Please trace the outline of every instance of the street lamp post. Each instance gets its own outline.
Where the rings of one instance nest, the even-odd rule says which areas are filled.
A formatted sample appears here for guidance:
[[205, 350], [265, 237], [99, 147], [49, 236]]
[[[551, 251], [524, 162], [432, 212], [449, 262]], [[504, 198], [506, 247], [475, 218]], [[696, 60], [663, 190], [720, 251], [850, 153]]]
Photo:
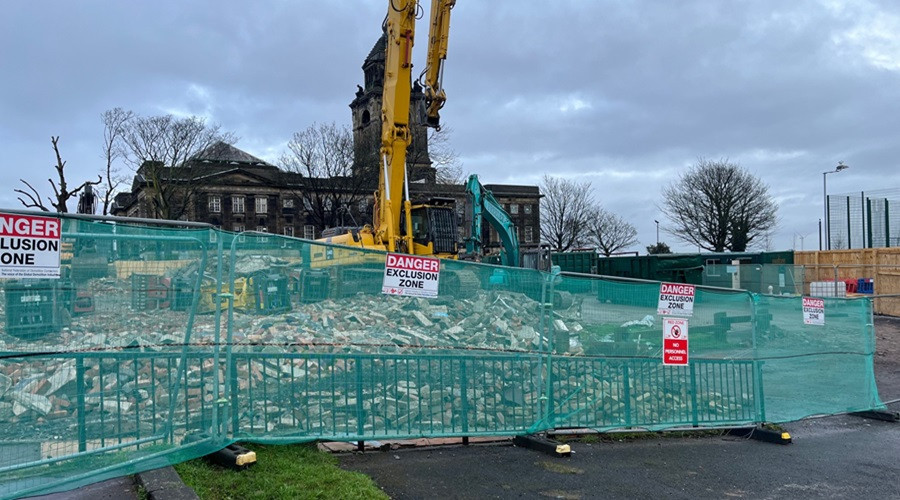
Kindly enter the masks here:
[[[850, 167], [840, 162], [839, 162], [835, 170], [823, 172], [823, 201], [824, 223], [824, 234], [825, 246], [827, 250], [831, 250], [830, 235], [830, 223], [828, 211], [827, 194], [827, 174], [838, 173]], [[820, 240], [820, 250], [822, 250], [821, 238]]]
[[657, 249], [659, 246], [659, 222], [658, 220], [654, 220], [654, 221], [656, 224], [656, 243]]

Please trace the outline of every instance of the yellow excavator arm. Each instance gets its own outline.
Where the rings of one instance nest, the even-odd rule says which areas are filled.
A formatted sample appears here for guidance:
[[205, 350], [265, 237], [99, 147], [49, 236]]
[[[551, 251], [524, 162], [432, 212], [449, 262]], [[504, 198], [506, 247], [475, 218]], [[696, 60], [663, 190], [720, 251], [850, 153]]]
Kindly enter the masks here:
[[[384, 26], [386, 41], [382, 102], [382, 125], [378, 189], [376, 193], [372, 228], [325, 238], [328, 243], [382, 249], [387, 251], [456, 258], [455, 225], [452, 221], [454, 210], [449, 206], [422, 205], [412, 206], [409, 197], [407, 173], [407, 151], [412, 141], [410, 118], [412, 83], [412, 57], [415, 38], [415, 25], [421, 11], [418, 0], [388, 0], [388, 11]], [[447, 98], [442, 87], [443, 63], [446, 59], [450, 11], [455, 5], [455, 0], [432, 0], [427, 60], [423, 83], [427, 110], [426, 125], [438, 128], [439, 111]]]
[[414, 0], [389, 0], [386, 27], [387, 40], [382, 105], [382, 138], [377, 210], [375, 214], [375, 241], [386, 246], [389, 252], [398, 251], [400, 234], [401, 204], [406, 178], [406, 153], [411, 140], [409, 122], [412, 58], [418, 2]]
[[446, 100], [446, 95], [442, 85], [443, 75], [443, 66], [447, 56], [450, 14], [451, 9], [455, 6], [456, 0], [433, 0], [431, 5], [430, 26], [427, 61], [424, 74], [425, 78], [423, 84], [426, 102], [427, 116], [427, 125], [440, 131], [439, 112]]
[[[419, 9], [418, 0], [389, 0], [386, 24], [386, 46], [385, 69], [382, 104], [382, 131], [381, 160], [375, 226], [375, 241], [393, 252], [401, 249], [408, 253], [415, 253], [406, 167], [406, 153], [412, 139], [409, 121], [410, 109], [412, 57], [415, 35], [415, 24]], [[427, 109], [427, 125], [439, 128], [439, 111], [447, 99], [442, 87], [443, 63], [446, 58], [450, 11], [455, 5], [455, 0], [432, 0], [430, 27], [424, 89]], [[404, 219], [406, 227], [401, 229], [401, 209], [405, 215]]]

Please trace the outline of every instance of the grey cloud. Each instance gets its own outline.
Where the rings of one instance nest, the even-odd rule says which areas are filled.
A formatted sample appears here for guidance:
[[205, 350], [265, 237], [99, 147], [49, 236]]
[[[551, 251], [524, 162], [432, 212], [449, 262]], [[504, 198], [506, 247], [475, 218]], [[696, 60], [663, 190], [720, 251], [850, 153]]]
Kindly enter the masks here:
[[[835, 192], [898, 186], [896, 130], [900, 129], [900, 55], [890, 49], [899, 45], [900, 9], [892, 2], [714, 2], [518, 1], [476, 2], [460, 1], [453, 14], [445, 83], [449, 98], [443, 114], [466, 170], [480, 174], [484, 182], [534, 183], [546, 172], [589, 178], [606, 207], [635, 219], [643, 245], [655, 242], [656, 200], [660, 187], [700, 156], [730, 158], [758, 174], [783, 198], [778, 247], [790, 246], [793, 232], [810, 232], [821, 211], [821, 172], [842, 160], [854, 167], [834, 180]], [[350, 123], [348, 104], [362, 79], [361, 64], [377, 38], [387, 3], [369, 2], [118, 2], [12, 2], [0, 22], [0, 73], [0, 139], [14, 168], [0, 170], [0, 206], [18, 206], [11, 190], [21, 175], [40, 183], [53, 172], [49, 135], [59, 135], [73, 180], [92, 176], [100, 164], [100, 112], [118, 105], [147, 115], [172, 110], [203, 114], [242, 137], [237, 145], [272, 162], [289, 135], [316, 122]], [[421, 22], [417, 34], [416, 73], [422, 69], [427, 23]], [[637, 172], [633, 178], [600, 173], [614, 170]]]

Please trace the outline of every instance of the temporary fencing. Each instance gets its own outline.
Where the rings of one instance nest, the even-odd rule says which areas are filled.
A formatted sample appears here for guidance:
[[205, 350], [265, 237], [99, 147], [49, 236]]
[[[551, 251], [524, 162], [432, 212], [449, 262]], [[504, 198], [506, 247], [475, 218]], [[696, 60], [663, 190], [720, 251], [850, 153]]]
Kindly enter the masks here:
[[64, 231], [61, 279], [5, 279], [0, 307], [0, 496], [8, 497], [49, 492], [202, 456], [238, 440], [283, 443], [323, 440], [362, 440], [454, 436], [510, 435], [573, 427], [602, 430], [704, 428], [788, 421], [818, 414], [882, 408], [873, 377], [874, 335], [870, 302], [862, 299], [825, 299], [824, 325], [805, 325], [801, 297], [780, 297], [698, 286], [689, 323], [689, 360], [684, 366], [665, 365], [658, 283], [510, 268], [449, 260], [441, 261], [438, 297], [428, 298], [381, 293], [386, 254], [261, 233], [232, 234], [207, 227], [140, 227], [121, 220], [59, 216]]

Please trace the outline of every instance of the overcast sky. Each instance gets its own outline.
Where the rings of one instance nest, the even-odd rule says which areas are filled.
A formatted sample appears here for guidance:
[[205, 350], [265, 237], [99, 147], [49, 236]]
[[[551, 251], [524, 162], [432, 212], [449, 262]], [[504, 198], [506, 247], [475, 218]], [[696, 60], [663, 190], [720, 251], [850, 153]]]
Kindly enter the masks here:
[[[805, 234], [805, 249], [818, 247], [817, 224], [822, 215], [822, 174], [842, 161], [852, 168], [827, 178], [830, 194], [900, 186], [900, 4], [894, 1], [594, 1], [460, 0], [453, 12], [444, 84], [449, 97], [441, 119], [453, 131], [450, 140], [467, 173], [478, 173], [483, 183], [538, 184], [544, 173], [591, 182], [598, 201], [631, 221], [639, 229], [640, 250], [656, 241], [654, 218], [661, 221], [661, 240], [680, 250], [693, 250], [665, 233], [665, 214], [658, 207], [660, 189], [700, 158], [728, 158], [764, 179], [781, 208], [773, 249], [790, 249]], [[200, 115], [239, 136], [238, 147], [274, 164], [292, 134], [317, 122], [351, 124], [349, 104], [363, 78], [361, 64], [380, 34], [387, 1], [60, 1], [6, 1], [0, 25], [0, 141], [4, 158], [0, 176], [0, 207], [21, 207], [13, 191], [24, 177], [48, 195], [55, 162], [49, 137], [58, 135], [70, 185], [95, 177], [103, 165], [101, 112], [117, 106], [142, 114]], [[423, 68], [427, 22], [418, 23], [415, 75]]]

